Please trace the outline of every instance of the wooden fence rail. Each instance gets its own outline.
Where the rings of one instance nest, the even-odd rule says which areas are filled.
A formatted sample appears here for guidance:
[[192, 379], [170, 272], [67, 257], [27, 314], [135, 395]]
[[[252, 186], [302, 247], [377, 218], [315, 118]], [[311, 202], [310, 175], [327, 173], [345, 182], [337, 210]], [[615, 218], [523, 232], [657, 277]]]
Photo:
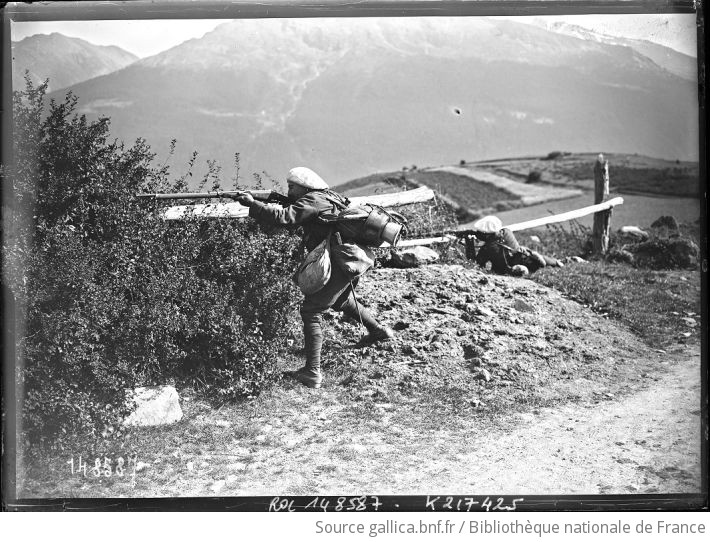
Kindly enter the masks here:
[[615, 206], [625, 203], [622, 197], [617, 197], [602, 203], [593, 205], [575, 210], [510, 225], [504, 226], [512, 231], [519, 231], [538, 227], [549, 224], [571, 220], [595, 213], [595, 218], [598, 213], [603, 213], [608, 212]]
[[[571, 211], [506, 226], [505, 227], [512, 231], [520, 231], [535, 228], [549, 224], [562, 222], [582, 217], [591, 214], [610, 212], [612, 208], [618, 205], [622, 205], [624, 201], [622, 197], [616, 197], [605, 202]], [[397, 247], [420, 246], [449, 242], [455, 239], [455, 234], [428, 238], [416, 239], [403, 239], [398, 243]], [[391, 246], [387, 243], [383, 243], [380, 248], [385, 248]]]

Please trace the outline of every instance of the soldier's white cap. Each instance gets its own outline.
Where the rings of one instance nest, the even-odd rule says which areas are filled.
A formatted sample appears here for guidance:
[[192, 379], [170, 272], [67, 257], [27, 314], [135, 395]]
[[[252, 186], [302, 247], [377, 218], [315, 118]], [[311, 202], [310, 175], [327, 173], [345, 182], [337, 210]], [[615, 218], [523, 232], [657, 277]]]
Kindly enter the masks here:
[[290, 170], [287, 178], [287, 182], [305, 187], [310, 189], [321, 190], [329, 188], [327, 184], [320, 176], [310, 169], [305, 167], [295, 167]]
[[472, 229], [479, 232], [484, 233], [498, 233], [503, 227], [502, 223], [500, 219], [494, 216], [487, 216], [482, 218], [473, 224]]

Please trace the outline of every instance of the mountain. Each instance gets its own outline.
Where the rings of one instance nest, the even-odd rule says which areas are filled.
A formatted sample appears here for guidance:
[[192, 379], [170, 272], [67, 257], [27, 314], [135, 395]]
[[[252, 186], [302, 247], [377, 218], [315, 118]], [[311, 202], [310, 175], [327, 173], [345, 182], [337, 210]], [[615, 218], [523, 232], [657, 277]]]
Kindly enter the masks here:
[[537, 24], [551, 31], [588, 40], [593, 40], [603, 43], [628, 47], [647, 57], [664, 69], [677, 76], [697, 83], [698, 59], [647, 40], [622, 38], [592, 31], [579, 26], [559, 21], [553, 23], [540, 19], [533, 19], [532, 23]]
[[183, 172], [193, 150], [199, 151], [201, 159], [216, 159], [227, 170], [223, 177], [232, 177], [234, 155], [239, 152], [241, 178], [263, 170], [280, 179], [294, 165], [309, 165], [334, 184], [379, 171], [390, 171], [415, 164], [432, 165], [524, 155], [544, 155], [553, 150], [638, 153], [669, 159], [698, 160], [697, 83], [678, 76], [630, 47], [570, 36], [514, 21], [463, 17], [404, 19], [282, 19], [234, 21], [158, 55], [137, 61], [124, 69], [72, 86], [84, 113], [112, 117], [112, 134], [127, 141], [143, 136], [163, 161], [173, 138], [178, 140], [176, 155], [169, 160], [176, 173]]
[[86, 80], [118, 70], [136, 61], [138, 57], [116, 46], [98, 46], [81, 39], [68, 37], [58, 33], [53, 33], [48, 35], [42, 34], [33, 35], [12, 43], [13, 71], [13, 88], [23, 88], [25, 71], [28, 70], [33, 83], [37, 84], [49, 77], [49, 90], [55, 90], [70, 86]]

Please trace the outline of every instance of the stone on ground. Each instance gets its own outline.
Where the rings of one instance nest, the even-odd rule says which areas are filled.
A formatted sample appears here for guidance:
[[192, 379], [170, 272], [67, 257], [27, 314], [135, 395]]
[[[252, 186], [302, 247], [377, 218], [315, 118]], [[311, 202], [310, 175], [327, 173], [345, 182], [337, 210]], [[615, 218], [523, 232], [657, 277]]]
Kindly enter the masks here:
[[636, 226], [624, 226], [619, 229], [619, 233], [627, 237], [634, 239], [642, 240], [646, 240], [649, 238], [649, 234], [645, 231]]
[[392, 264], [394, 267], [405, 268], [411, 268], [435, 262], [439, 259], [439, 255], [432, 249], [422, 246], [417, 246], [397, 251], [392, 254]]
[[132, 393], [132, 398], [135, 402], [136, 408], [124, 421], [124, 425], [131, 426], [152, 426], [165, 425], [177, 422], [182, 418], [183, 414], [179, 404], [179, 397], [175, 388], [171, 386], [158, 386], [156, 387], [140, 387], [135, 389]]
[[530, 312], [534, 313], [535, 312], [535, 308], [530, 304], [520, 299], [516, 299], [514, 303], [514, 308], [519, 311], [524, 312]]

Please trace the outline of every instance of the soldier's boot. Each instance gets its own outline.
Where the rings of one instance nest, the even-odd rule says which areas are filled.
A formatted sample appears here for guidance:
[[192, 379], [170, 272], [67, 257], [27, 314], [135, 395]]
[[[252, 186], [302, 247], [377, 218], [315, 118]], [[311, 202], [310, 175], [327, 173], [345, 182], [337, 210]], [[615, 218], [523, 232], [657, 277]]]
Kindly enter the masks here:
[[306, 366], [296, 371], [293, 371], [290, 375], [299, 382], [309, 388], [318, 389], [321, 387], [322, 381], [322, 374], [320, 369], [311, 369]]
[[353, 296], [349, 296], [341, 308], [342, 312], [347, 316], [357, 321], [361, 320], [364, 327], [368, 330], [368, 334], [362, 338], [361, 342], [366, 343], [371, 343], [388, 340], [394, 337], [394, 333], [392, 329], [379, 323], [374, 317], [370, 311], [360, 303], [354, 301]]
[[306, 361], [305, 366], [295, 371], [286, 374], [295, 379], [307, 387], [316, 389], [320, 388], [323, 379], [320, 366], [320, 360], [323, 338], [320, 314], [302, 314], [304, 326], [304, 337]]
[[534, 262], [537, 264], [536, 269], [539, 268], [543, 268], [547, 266], [548, 264], [546, 258], [539, 253], [534, 251], [531, 251], [531, 256]]

